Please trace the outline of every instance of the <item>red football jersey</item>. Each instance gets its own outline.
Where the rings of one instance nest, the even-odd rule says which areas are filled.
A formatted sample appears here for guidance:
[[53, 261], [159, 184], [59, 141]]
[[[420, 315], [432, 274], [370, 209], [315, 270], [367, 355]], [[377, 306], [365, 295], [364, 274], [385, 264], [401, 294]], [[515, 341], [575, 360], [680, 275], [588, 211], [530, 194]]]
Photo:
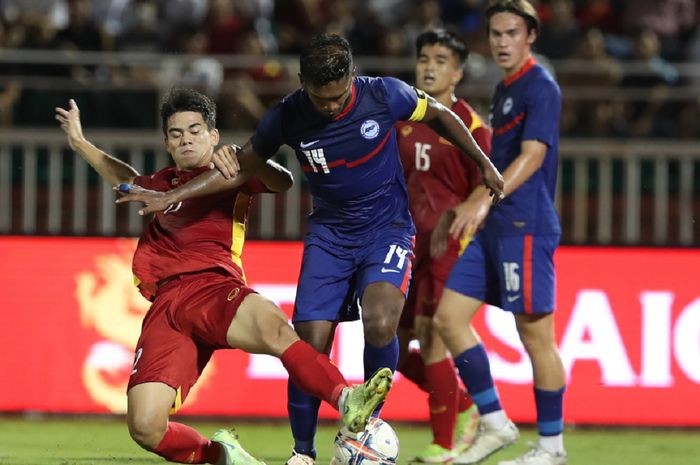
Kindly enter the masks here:
[[[252, 178], [239, 188], [203, 197], [191, 199], [172, 206], [164, 212], [157, 212], [139, 240], [133, 260], [132, 268], [136, 282], [142, 294], [149, 299], [154, 296], [158, 282], [175, 275], [217, 268], [222, 269], [245, 282], [241, 259], [245, 235], [246, 221], [253, 194], [270, 191], [258, 178]], [[149, 176], [138, 176], [133, 183], [145, 188], [158, 191], [167, 191], [187, 182], [208, 169], [204, 167], [188, 172], [169, 167]]]
[[[480, 173], [476, 164], [465, 156], [447, 140], [439, 136], [424, 123], [402, 122], [397, 125], [397, 134], [400, 152], [408, 189], [410, 210], [417, 229], [418, 234], [432, 232], [442, 212], [467, 198], [469, 194], [480, 182]], [[451, 108], [463, 121], [482, 150], [489, 156], [491, 148], [491, 130], [465, 100], [459, 99]]]

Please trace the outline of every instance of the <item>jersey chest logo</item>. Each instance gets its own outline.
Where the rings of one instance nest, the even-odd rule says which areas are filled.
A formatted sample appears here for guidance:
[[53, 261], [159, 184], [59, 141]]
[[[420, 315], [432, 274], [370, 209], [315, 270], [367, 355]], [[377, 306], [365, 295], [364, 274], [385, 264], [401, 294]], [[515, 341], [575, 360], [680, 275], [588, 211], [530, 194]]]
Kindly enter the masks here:
[[502, 108], [502, 112], [504, 115], [508, 114], [511, 110], [513, 106], [513, 99], [509, 96], [504, 102]]
[[370, 140], [376, 138], [379, 134], [379, 125], [377, 121], [373, 120], [367, 120], [362, 123], [360, 130], [361, 136], [366, 139]]

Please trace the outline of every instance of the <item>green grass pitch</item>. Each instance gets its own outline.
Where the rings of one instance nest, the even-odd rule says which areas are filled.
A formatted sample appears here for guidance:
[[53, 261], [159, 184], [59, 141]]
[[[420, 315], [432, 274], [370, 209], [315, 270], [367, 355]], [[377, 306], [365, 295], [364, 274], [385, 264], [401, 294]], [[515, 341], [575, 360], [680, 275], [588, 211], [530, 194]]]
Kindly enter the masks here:
[[[142, 450], [130, 440], [124, 418], [29, 419], [0, 417], [0, 465], [104, 465], [121, 464], [138, 465], [166, 463], [163, 459]], [[565, 439], [569, 455], [569, 465], [695, 465], [700, 464], [700, 430], [642, 430], [630, 429], [584, 430], [567, 429]], [[187, 418], [182, 420], [209, 437], [217, 428], [235, 426], [246, 449], [271, 465], [283, 465], [290, 453], [291, 441], [288, 425], [284, 421], [268, 422], [235, 422], [224, 420], [213, 422], [193, 422]], [[430, 435], [427, 425], [392, 423], [401, 441], [400, 465], [408, 464], [413, 455], [429, 441]], [[319, 429], [317, 444], [319, 451], [318, 465], [326, 465], [330, 461], [331, 445], [338, 426], [326, 424]], [[492, 457], [483, 465], [496, 465], [499, 460], [515, 457], [526, 450], [526, 441], [535, 439], [537, 433], [530, 428], [521, 428], [522, 435], [518, 444]]]

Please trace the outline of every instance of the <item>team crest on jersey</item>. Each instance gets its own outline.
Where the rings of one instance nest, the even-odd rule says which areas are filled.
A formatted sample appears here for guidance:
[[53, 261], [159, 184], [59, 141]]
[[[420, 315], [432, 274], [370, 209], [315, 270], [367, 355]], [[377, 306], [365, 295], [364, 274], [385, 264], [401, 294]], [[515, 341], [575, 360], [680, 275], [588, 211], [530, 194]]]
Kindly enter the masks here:
[[508, 97], [504, 102], [502, 108], [502, 112], [504, 115], [509, 113], [511, 110], [513, 105], [513, 101], [511, 97]]
[[379, 124], [374, 120], [367, 120], [362, 123], [360, 132], [362, 137], [366, 139], [373, 139], [377, 137], [379, 133]]
[[412, 127], [407, 125], [402, 128], [400, 132], [403, 137], [407, 137], [408, 136], [412, 133], [413, 129]]

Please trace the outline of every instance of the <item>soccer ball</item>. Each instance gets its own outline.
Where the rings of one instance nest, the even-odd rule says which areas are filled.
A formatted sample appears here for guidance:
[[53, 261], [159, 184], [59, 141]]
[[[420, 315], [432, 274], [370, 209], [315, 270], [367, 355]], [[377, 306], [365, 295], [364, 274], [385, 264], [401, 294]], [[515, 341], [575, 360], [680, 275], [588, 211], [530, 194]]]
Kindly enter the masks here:
[[388, 423], [378, 418], [371, 418], [363, 432], [355, 434], [343, 427], [336, 435], [333, 447], [333, 458], [330, 465], [395, 465], [399, 454], [399, 441], [397, 435]]

